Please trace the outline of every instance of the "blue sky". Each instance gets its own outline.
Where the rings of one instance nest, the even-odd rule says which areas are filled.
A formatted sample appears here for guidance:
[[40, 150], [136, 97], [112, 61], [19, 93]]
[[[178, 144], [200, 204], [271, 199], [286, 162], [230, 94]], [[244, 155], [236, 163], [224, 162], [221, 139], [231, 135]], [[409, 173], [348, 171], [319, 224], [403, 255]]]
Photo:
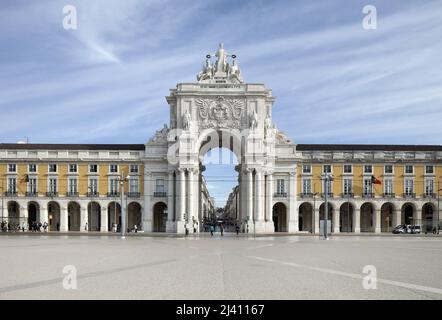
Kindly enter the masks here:
[[[1, 117], [0, 142], [16, 142], [28, 137], [31, 143], [143, 143], [168, 121], [168, 107], [164, 98], [177, 83], [194, 81], [207, 53], [215, 51], [219, 42], [224, 42], [227, 50], [237, 55], [245, 81], [265, 83], [277, 98], [274, 110], [274, 123], [297, 143], [372, 143], [441, 144], [442, 140], [442, 22], [442, 1], [227, 1], [102, 0], [98, 1], [21, 1], [3, 0], [0, 4], [0, 111]], [[368, 4], [377, 6], [378, 29], [364, 30], [361, 23], [364, 16], [361, 9]], [[78, 30], [63, 30], [63, 7], [67, 4], [75, 5], [78, 15]]]

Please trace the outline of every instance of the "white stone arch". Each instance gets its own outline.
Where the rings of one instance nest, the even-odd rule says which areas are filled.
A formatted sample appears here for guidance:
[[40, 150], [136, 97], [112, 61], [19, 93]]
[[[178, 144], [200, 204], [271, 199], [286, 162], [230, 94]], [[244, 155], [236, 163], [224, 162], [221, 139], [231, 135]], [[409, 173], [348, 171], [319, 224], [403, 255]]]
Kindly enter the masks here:
[[376, 221], [376, 213], [377, 207], [376, 202], [372, 201], [365, 201], [363, 202], [362, 202], [359, 208], [360, 222], [360, 228], [361, 232], [373, 232], [375, 231]]
[[[233, 152], [236, 157], [239, 164], [240, 164], [243, 158], [243, 137], [238, 129], [230, 129], [222, 128], [216, 129], [208, 128], [203, 130], [199, 133], [198, 138], [193, 151], [196, 154], [198, 154], [198, 161], [201, 162], [203, 161], [205, 155], [211, 150], [217, 148], [224, 148], [228, 149]], [[210, 138], [210, 141], [206, 141]]]

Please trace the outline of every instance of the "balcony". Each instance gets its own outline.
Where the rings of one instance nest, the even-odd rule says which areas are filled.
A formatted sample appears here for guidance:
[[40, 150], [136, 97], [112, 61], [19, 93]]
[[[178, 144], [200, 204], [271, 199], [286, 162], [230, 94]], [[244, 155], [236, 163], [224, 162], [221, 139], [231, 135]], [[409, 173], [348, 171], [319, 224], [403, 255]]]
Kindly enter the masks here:
[[354, 198], [354, 193], [341, 193], [341, 198]]
[[[141, 196], [139, 192], [128, 192], [127, 195], [128, 198], [140, 198], [140, 196]], [[164, 194], [167, 194], [165, 192], [164, 192]], [[165, 195], [164, 195], [165, 198], [166, 195]]]
[[313, 193], [301, 193], [300, 196], [302, 198], [313, 198]]
[[[327, 197], [329, 198], [333, 198], [334, 196], [334, 194], [332, 193], [327, 193]], [[321, 193], [321, 197], [324, 198], [325, 198], [326, 193], [325, 195], [325, 193]]]
[[58, 192], [57, 192], [49, 191], [51, 192], [46, 192], [46, 197], [58, 197]]
[[6, 191], [5, 194], [6, 197], [16, 197], [17, 195], [17, 191]]
[[375, 198], [375, 194], [373, 193], [363, 193], [362, 197], [365, 198]]
[[416, 194], [414, 193], [404, 193], [403, 196], [403, 198], [407, 198], [412, 199], [416, 198]]
[[79, 197], [79, 193], [77, 192], [67, 192], [66, 195], [66, 197]]
[[165, 192], [154, 192], [154, 197], [166, 197], [167, 195], [167, 193]]
[[120, 193], [118, 192], [108, 192], [107, 195], [107, 197], [112, 198], [120, 197]]
[[87, 197], [92, 197], [90, 198], [95, 197], [99, 197], [99, 192], [93, 191], [95, 192], [87, 192]]
[[26, 197], [37, 197], [38, 195], [38, 193], [34, 191], [30, 191], [32, 192], [26, 192]]
[[386, 198], [395, 198], [395, 193], [383, 193], [383, 197]]
[[423, 193], [423, 198], [428, 198], [433, 199], [437, 198], [437, 195], [434, 193], [425, 193], [424, 195]]
[[285, 198], [287, 197], [287, 193], [275, 193], [274, 196], [274, 198]]

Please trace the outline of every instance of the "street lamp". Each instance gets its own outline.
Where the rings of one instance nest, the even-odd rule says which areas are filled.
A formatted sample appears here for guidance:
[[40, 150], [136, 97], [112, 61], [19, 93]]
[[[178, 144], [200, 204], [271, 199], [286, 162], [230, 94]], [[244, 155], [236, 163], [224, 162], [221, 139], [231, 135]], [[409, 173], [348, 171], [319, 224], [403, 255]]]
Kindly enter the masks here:
[[126, 215], [124, 203], [124, 182], [125, 182], [129, 181], [130, 177], [129, 175], [125, 177], [123, 177], [122, 173], [121, 175], [118, 179], [121, 187], [120, 193], [121, 191], [121, 205], [120, 203], [121, 209], [121, 239], [125, 239], [126, 231]]
[[329, 182], [332, 181], [333, 181], [333, 177], [330, 174], [326, 173], [322, 175], [322, 176], [325, 182], [324, 185], [324, 204], [325, 208], [324, 209], [325, 212], [324, 217], [325, 215], [324, 224], [324, 239], [327, 240], [328, 240], [328, 231], [327, 227], [328, 219], [328, 204], [329, 186]]

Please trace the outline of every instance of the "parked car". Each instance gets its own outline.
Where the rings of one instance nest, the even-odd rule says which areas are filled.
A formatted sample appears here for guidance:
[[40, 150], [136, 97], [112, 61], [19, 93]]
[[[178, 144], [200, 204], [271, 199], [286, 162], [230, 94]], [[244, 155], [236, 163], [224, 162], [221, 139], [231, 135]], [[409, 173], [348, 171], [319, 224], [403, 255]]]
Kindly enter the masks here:
[[395, 234], [402, 234], [407, 233], [407, 229], [406, 225], [399, 225], [394, 228], [393, 227], [392, 233]]
[[414, 234], [420, 234], [421, 232], [421, 227], [419, 226], [411, 226], [411, 233]]
[[421, 227], [417, 225], [397, 225], [392, 231], [393, 234], [420, 234], [421, 232]]

